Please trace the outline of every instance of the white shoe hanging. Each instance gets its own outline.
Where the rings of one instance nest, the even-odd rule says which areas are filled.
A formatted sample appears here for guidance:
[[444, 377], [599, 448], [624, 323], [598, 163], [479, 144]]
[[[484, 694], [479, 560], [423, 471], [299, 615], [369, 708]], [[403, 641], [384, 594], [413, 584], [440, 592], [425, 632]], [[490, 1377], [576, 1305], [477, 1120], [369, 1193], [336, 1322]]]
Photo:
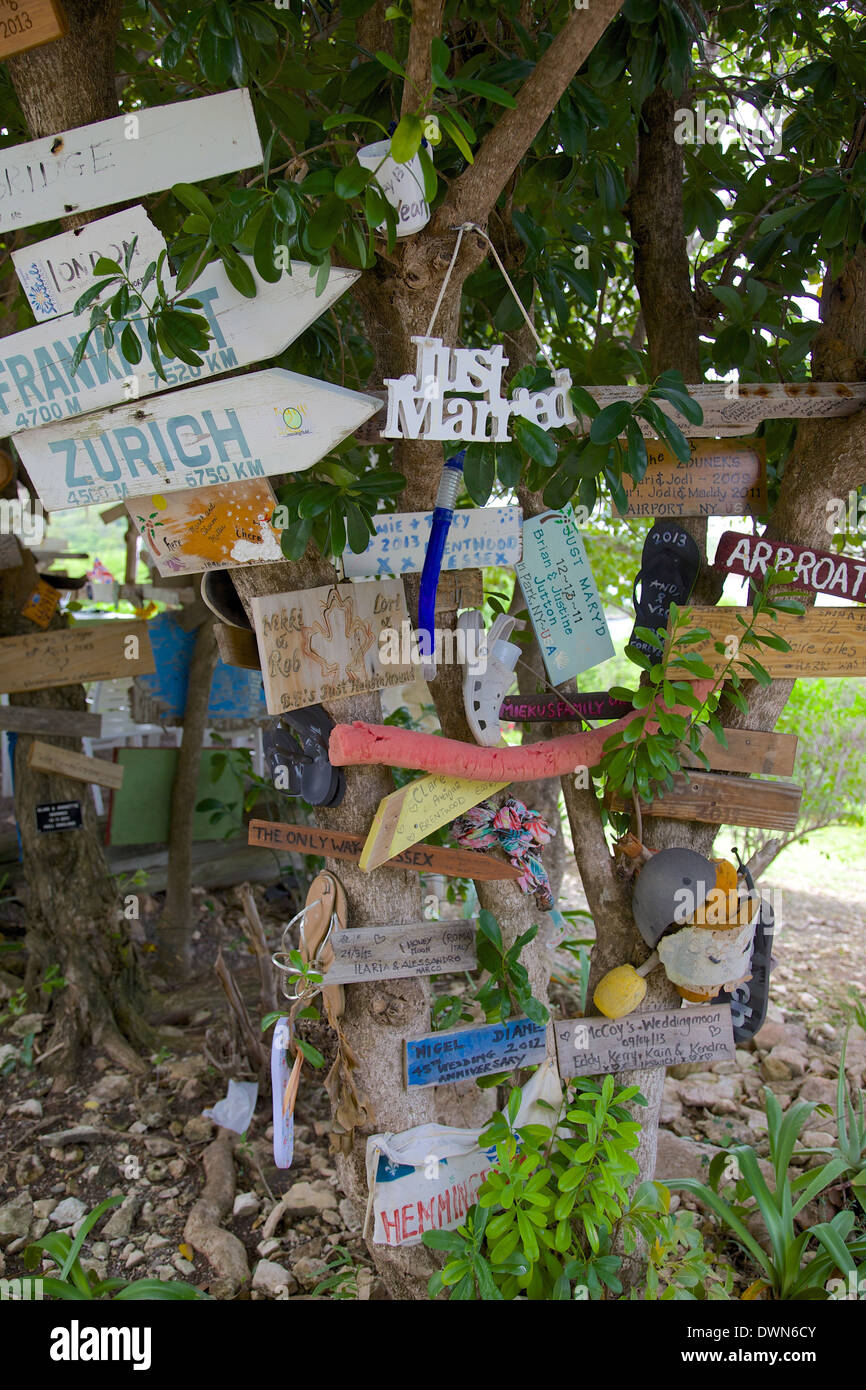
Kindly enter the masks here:
[[[524, 623], [507, 614], [498, 614], [489, 631], [479, 644], [474, 659], [467, 660], [463, 684], [464, 707], [468, 724], [477, 742], [482, 746], [491, 747], [497, 746], [501, 737], [500, 708], [504, 696], [514, 680], [514, 669], [521, 652], [520, 646], [506, 640], [515, 628], [524, 628]], [[480, 610], [474, 609], [461, 614], [458, 619], [458, 628], [468, 632], [484, 633], [484, 621]]]

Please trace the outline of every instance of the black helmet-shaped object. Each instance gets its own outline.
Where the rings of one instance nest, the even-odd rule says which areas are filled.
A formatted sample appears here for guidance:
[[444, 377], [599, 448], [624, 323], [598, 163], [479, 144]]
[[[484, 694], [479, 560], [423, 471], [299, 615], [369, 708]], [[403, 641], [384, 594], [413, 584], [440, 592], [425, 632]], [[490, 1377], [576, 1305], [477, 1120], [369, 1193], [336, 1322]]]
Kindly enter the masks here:
[[642, 938], [653, 949], [670, 926], [684, 924], [703, 905], [708, 893], [715, 885], [716, 867], [703, 855], [688, 849], [673, 848], [655, 852], [638, 873], [633, 892], [632, 907], [635, 922]]

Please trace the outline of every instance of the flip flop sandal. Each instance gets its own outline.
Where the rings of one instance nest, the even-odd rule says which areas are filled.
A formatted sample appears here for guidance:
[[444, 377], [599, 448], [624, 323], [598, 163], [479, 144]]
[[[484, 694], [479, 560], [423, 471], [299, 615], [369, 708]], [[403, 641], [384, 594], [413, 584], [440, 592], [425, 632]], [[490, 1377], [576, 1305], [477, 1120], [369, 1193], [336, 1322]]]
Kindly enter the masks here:
[[[766, 1020], [769, 1002], [770, 975], [773, 964], [772, 948], [775, 923], [773, 909], [769, 902], [761, 896], [755, 931], [750, 968], [751, 977], [730, 991], [721, 991], [717, 997], [720, 1002], [730, 1003], [731, 1007], [734, 1041], [738, 1043], [746, 1041], [757, 1034]], [[750, 895], [756, 893], [754, 881], [747, 867], [740, 864]]]
[[[507, 640], [514, 629], [525, 627], [524, 623], [506, 614], [499, 614], [476, 651], [479, 663], [486, 663], [485, 669], [478, 674], [467, 664], [463, 684], [464, 709], [471, 732], [481, 746], [496, 747], [501, 738], [500, 710], [504, 695], [514, 681], [514, 669], [521, 652], [520, 646]], [[484, 623], [482, 613], [476, 608], [458, 616], [457, 628], [467, 632], [484, 632]]]
[[[305, 906], [301, 913], [300, 952], [305, 963], [315, 962], [324, 976], [334, 959], [334, 952], [329, 939], [333, 931], [345, 929], [347, 924], [347, 905], [343, 887], [333, 874], [323, 871], [313, 880], [309, 889]], [[322, 984], [321, 992], [327, 1018], [332, 1028], [336, 1028], [345, 1007], [345, 993], [342, 985], [328, 986]]]
[[278, 788], [293, 796], [298, 796], [311, 805], [338, 806], [345, 795], [346, 784], [344, 771], [331, 765], [328, 753], [328, 740], [334, 725], [320, 704], [279, 715], [264, 731], [263, 740], [264, 755], [276, 780], [279, 768], [285, 768], [288, 776], [288, 786]]
[[201, 596], [204, 602], [220, 620], [230, 626], [252, 630], [252, 623], [248, 617], [235, 587], [229, 571], [221, 569], [215, 569], [204, 572], [201, 583]]
[[294, 1106], [297, 1093], [303, 1054], [298, 1050], [293, 1066], [289, 1064], [289, 1049], [291, 1038], [291, 1026], [288, 1019], [280, 1018], [275, 1025], [271, 1051], [271, 1073], [273, 1112], [273, 1146], [275, 1166], [280, 1169], [290, 1168], [293, 1160], [294, 1132]]
[[[675, 522], [654, 522], [644, 542], [641, 567], [635, 581], [633, 592], [635, 623], [628, 646], [646, 655], [653, 665], [662, 660], [663, 650], [634, 635], [640, 626], [654, 631], [666, 627], [672, 602], [682, 605], [686, 603], [693, 590], [701, 564], [700, 551], [693, 537]], [[639, 584], [642, 596], [636, 598]]]

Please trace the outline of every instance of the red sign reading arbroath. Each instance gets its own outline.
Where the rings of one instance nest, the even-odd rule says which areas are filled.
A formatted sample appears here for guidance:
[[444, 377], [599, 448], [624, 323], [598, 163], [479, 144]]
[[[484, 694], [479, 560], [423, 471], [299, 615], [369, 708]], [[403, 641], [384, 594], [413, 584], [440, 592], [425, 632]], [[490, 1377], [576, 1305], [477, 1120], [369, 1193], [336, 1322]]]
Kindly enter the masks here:
[[716, 553], [714, 567], [749, 578], [764, 578], [769, 566], [795, 572], [792, 587], [866, 603], [866, 564], [863, 560], [768, 540], [749, 534], [726, 532], [721, 537]]

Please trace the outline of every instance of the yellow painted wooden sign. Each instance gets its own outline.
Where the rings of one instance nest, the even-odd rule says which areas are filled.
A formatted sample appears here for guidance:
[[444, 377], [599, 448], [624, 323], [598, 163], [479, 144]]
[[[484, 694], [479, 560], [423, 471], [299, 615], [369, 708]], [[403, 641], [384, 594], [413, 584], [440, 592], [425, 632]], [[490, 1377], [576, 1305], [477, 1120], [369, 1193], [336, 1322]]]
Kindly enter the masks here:
[[21, 610], [21, 614], [42, 628], [47, 628], [58, 606], [60, 597], [59, 591], [46, 581], [40, 577], [36, 587]]
[[380, 802], [361, 854], [360, 867], [365, 873], [372, 870], [507, 786], [508, 782], [469, 781], [440, 775], [430, 775], [409, 784], [386, 797]]

